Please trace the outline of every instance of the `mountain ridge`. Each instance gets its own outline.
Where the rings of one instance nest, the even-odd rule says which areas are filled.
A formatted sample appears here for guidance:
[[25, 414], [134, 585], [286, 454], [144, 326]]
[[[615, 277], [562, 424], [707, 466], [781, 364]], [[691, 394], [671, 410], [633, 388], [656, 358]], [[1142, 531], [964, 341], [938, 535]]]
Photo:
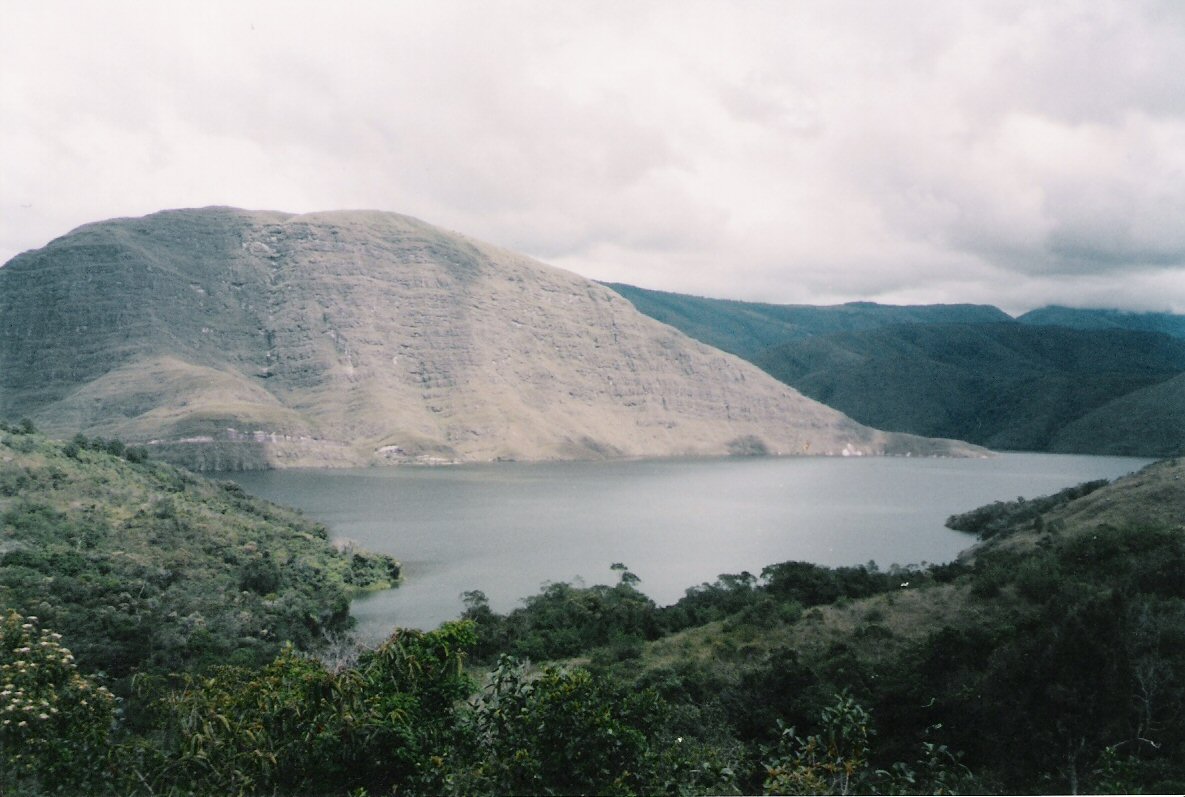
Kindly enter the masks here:
[[1011, 317], [998, 308], [988, 305], [964, 304], [912, 305], [900, 306], [861, 302], [822, 306], [764, 303], [702, 297], [640, 288], [622, 283], [603, 283], [629, 300], [643, 313], [679, 329], [699, 340], [750, 360], [768, 347], [823, 334], [858, 331], [891, 324], [910, 322], [974, 322], [1011, 321]]
[[30, 416], [43, 430], [66, 437], [78, 431], [150, 444], [165, 458], [201, 469], [763, 453], [967, 453], [973, 450], [951, 442], [925, 441], [868, 429], [782, 385], [744, 361], [719, 352], [643, 315], [611, 290], [562, 270], [399, 214], [365, 210], [296, 214], [215, 207], [92, 223], [12, 260], [0, 270], [0, 417]]

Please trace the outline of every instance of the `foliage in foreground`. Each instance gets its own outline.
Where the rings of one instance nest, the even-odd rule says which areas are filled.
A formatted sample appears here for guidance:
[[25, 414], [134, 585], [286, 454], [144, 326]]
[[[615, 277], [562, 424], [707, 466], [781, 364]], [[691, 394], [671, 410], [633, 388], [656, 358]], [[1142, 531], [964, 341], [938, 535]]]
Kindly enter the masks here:
[[[0, 785], [5, 793], [228, 794], [364, 794], [413, 793], [467, 795], [532, 794], [740, 794], [736, 773], [709, 744], [669, 735], [669, 705], [652, 690], [624, 690], [584, 669], [548, 666], [535, 673], [516, 660], [504, 656], [479, 692], [462, 667], [464, 653], [475, 642], [471, 623], [450, 623], [431, 633], [399, 632], [352, 667], [335, 672], [289, 648], [264, 668], [220, 667], [203, 676], [187, 675], [172, 684], [149, 681], [143, 706], [152, 715], [147, 731], [137, 734], [116, 722], [115, 699], [107, 689], [78, 673], [71, 655], [48, 630], [37, 633], [35, 620], [10, 612], [0, 627], [0, 671], [7, 680], [0, 708]], [[913, 768], [898, 762], [890, 773], [868, 769], [870, 715], [845, 694], [822, 713], [823, 734], [802, 739], [785, 729], [777, 757], [767, 766], [766, 793], [837, 793], [922, 784]], [[928, 785], [955, 782], [952, 756], [930, 769]]]
[[[1020, 562], [990, 556], [957, 577], [971, 600], [1010, 608], [961, 627], [943, 627], [909, 641], [869, 632], [814, 655], [781, 642], [817, 622], [800, 611], [769, 623], [760, 593], [723, 621], [689, 629], [713, 642], [715, 653], [674, 664], [652, 660], [649, 649], [622, 659], [591, 648], [587, 666], [545, 665], [539, 670], [502, 656], [482, 687], [465, 672], [464, 661], [479, 642], [472, 622], [448, 624], [431, 633], [401, 631], [348, 666], [333, 668], [288, 648], [265, 667], [223, 666], [173, 677], [139, 677], [123, 711], [95, 677], [80, 673], [54, 633], [37, 630], [37, 621], [10, 612], [0, 631], [1, 715], [36, 710], [26, 725], [0, 725], [6, 791], [17, 793], [216, 794], [505, 794], [950, 793], [1116, 791], [1177, 791], [1184, 780], [1185, 734], [1176, 720], [1185, 707], [1185, 543], [1169, 531], [1111, 530], [1072, 540]], [[740, 602], [735, 593], [747, 578], [716, 594], [719, 602]]]
[[262, 670], [226, 666], [200, 676], [186, 675], [178, 685], [162, 690], [152, 705], [157, 715], [152, 731], [138, 750], [144, 769], [137, 779], [156, 793], [167, 793], [180, 788], [202, 794], [340, 794], [363, 789], [376, 794], [433, 782], [432, 756], [447, 746], [456, 724], [455, 709], [473, 688], [461, 665], [465, 650], [472, 645], [472, 630], [467, 624], [447, 624], [433, 633], [399, 632], [352, 667], [336, 673], [289, 648]]
[[[6, 715], [31, 704], [54, 722], [2, 736], [7, 788], [31, 793], [206, 794], [495, 794], [910, 793], [1176, 790], [1184, 779], [1185, 734], [1175, 719], [1185, 711], [1185, 542], [1168, 531], [1115, 530], [1072, 540], [1020, 565], [991, 559], [958, 577], [972, 597], [986, 579], [995, 595], [971, 599], [1012, 607], [975, 625], [943, 628], [899, 646], [891, 659], [877, 653], [888, 637], [830, 646], [821, 656], [802, 655], [791, 647], [737, 646], [675, 666], [649, 662], [649, 652], [623, 659], [594, 654], [587, 667], [547, 665], [537, 670], [502, 656], [481, 689], [465, 672], [464, 660], [479, 642], [473, 622], [452, 623], [430, 633], [402, 631], [349, 666], [332, 669], [289, 648], [264, 667], [224, 666], [172, 678], [142, 677], [123, 717], [93, 677], [80, 674], [54, 635], [14, 612], [5, 620], [0, 648]], [[711, 636], [748, 638], [761, 596], [715, 627]], [[801, 615], [765, 627], [766, 636], [796, 633], [812, 621]], [[1112, 572], [1112, 585], [1099, 586], [1102, 571]], [[1001, 568], [1015, 576], [1000, 584]]]

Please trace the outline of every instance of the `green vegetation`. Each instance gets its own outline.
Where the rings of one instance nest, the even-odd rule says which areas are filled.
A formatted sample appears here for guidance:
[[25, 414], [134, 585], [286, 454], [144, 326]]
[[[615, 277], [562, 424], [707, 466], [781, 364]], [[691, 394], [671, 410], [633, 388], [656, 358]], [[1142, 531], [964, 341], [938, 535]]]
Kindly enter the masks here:
[[0, 793], [8, 794], [27, 782], [52, 785], [54, 791], [81, 791], [90, 774], [101, 769], [116, 711], [115, 695], [89, 677], [80, 674], [70, 651], [61, 644], [61, 634], [37, 629], [35, 617], [25, 618], [11, 611], [0, 618]]
[[1138, 313], [1106, 309], [1087, 309], [1048, 306], [1028, 312], [1016, 318], [1019, 323], [1044, 326], [1059, 326], [1080, 329], [1126, 329], [1161, 333], [1185, 340], [1185, 316], [1167, 313]]
[[893, 324], [990, 323], [1011, 321], [1007, 314], [992, 306], [963, 304], [941, 305], [895, 306], [864, 302], [855, 302], [831, 306], [783, 305], [715, 299], [644, 289], [620, 283], [604, 283], [630, 301], [640, 312], [675, 327], [693, 338], [753, 362], [769, 348], [816, 336], [875, 329]]
[[1030, 500], [1019, 498], [1013, 502], [995, 502], [968, 512], [950, 516], [945, 525], [952, 529], [972, 533], [985, 540], [1020, 528], [1029, 522], [1035, 526], [1043, 526], [1045, 514], [1064, 506], [1072, 501], [1086, 496], [1107, 485], [1108, 481], [1104, 479], [1084, 483], [1063, 490], [1053, 495]]
[[644, 313], [706, 343], [745, 358], [787, 384], [865, 424], [892, 431], [964, 440], [997, 449], [1166, 457], [1185, 453], [1185, 316], [1167, 314], [1042, 308], [1013, 320], [997, 308], [971, 305], [897, 306], [857, 303], [828, 307], [776, 305], [702, 298], [609, 284]]
[[286, 640], [311, 650], [327, 635], [349, 628], [348, 597], [358, 590], [388, 587], [400, 576], [396, 561], [363, 552], [338, 552], [329, 545], [326, 529], [294, 512], [246, 495], [236, 484], [211, 482], [174, 467], [146, 460], [141, 449], [113, 441], [76, 439], [62, 444], [33, 433], [30, 423], [0, 428], [0, 606], [38, 617], [44, 625], [65, 636], [84, 669], [122, 679], [147, 670], [172, 670], [214, 663], [260, 664], [272, 659]]
[[[239, 641], [249, 655], [161, 657], [154, 647], [123, 646], [118, 669], [92, 648], [99, 642], [52, 586], [58, 579], [84, 582], [115, 560], [148, 556], [132, 542], [138, 523], [200, 518], [198, 497], [226, 510], [225, 523], [242, 535], [262, 512], [288, 529], [227, 566], [231, 594], [248, 597], [270, 589], [259, 611], [282, 606], [298, 551], [286, 539], [306, 533], [323, 553], [338, 592], [297, 593], [309, 602], [344, 594], [357, 562], [325, 551], [324, 541], [295, 515], [187, 474], [80, 446], [74, 457], [26, 429], [7, 429], [0, 450], [5, 475], [4, 602], [38, 588], [52, 612], [30, 617], [29, 599], [0, 620], [0, 785], [6, 794], [604, 794], [1180, 792], [1185, 786], [1185, 462], [1165, 461], [1111, 485], [1088, 483], [1044, 499], [998, 504], [952, 520], [981, 534], [980, 543], [958, 562], [925, 568], [825, 567], [790, 561], [693, 587], [674, 606], [658, 607], [638, 589], [640, 578], [618, 562], [613, 585], [552, 584], [506, 616], [493, 612], [480, 592], [467, 593], [465, 616], [432, 632], [398, 631], [374, 650], [299, 651], [313, 641], [279, 613], [298, 646]], [[104, 478], [106, 527], [91, 548], [76, 510], [89, 504], [85, 479]], [[128, 598], [160, 600], [159, 621], [171, 601], [193, 598], [194, 592], [161, 590], [144, 578]], [[170, 513], [157, 517], [151, 485], [166, 477], [180, 480]], [[39, 569], [27, 567], [29, 531], [55, 560]], [[220, 533], [213, 527], [190, 525], [171, 550]], [[79, 498], [57, 502], [51, 467]], [[92, 624], [108, 623], [109, 607], [95, 603]], [[48, 617], [72, 624], [60, 637]], [[103, 546], [118, 535], [122, 556]]]
[[[1154, 333], [1123, 330], [1079, 330], [1011, 324], [918, 324], [891, 326], [863, 332], [824, 336], [771, 348], [753, 360], [768, 373], [861, 422], [889, 430], [961, 439], [998, 449], [1060, 451], [1082, 453], [1137, 453], [1151, 457], [1179, 454], [1185, 431], [1171, 432], [1169, 420], [1181, 412], [1173, 405], [1156, 403], [1159, 393], [1144, 393], [1185, 373], [1185, 341]], [[1105, 431], [1115, 415], [1105, 408], [1127, 397], [1124, 441]], [[1094, 414], [1096, 422], [1083, 429], [1083, 422]], [[1062, 433], [1077, 423], [1080, 427], [1067, 434]]]

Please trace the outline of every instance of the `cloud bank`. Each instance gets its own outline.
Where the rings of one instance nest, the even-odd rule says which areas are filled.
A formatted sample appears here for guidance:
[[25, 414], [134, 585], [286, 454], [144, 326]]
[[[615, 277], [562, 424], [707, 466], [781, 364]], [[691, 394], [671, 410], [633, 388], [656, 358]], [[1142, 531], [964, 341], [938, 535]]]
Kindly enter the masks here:
[[518, 250], [593, 278], [705, 295], [783, 302], [991, 302], [1014, 312], [1049, 303], [1185, 312], [1185, 6], [1175, 2], [686, 2], [598, 3], [354, 2], [29, 3], [0, 0], [0, 261], [92, 220], [214, 204], [301, 211], [366, 207], [402, 212]]

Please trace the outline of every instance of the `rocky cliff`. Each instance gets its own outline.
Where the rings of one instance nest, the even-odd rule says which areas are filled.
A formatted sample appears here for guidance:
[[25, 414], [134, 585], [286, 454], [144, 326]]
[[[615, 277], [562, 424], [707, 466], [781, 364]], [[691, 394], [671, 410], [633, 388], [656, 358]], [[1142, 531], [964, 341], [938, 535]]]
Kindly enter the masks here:
[[613, 291], [580, 277], [401, 215], [375, 212], [336, 212], [302, 215], [208, 207], [86, 225], [0, 267], [0, 418], [29, 417], [50, 434], [114, 436], [149, 445], [165, 458], [200, 468], [221, 468], [729, 454], [946, 454], [972, 451], [960, 444], [878, 432], [808, 399], [739, 359], [708, 347], [642, 315]]

